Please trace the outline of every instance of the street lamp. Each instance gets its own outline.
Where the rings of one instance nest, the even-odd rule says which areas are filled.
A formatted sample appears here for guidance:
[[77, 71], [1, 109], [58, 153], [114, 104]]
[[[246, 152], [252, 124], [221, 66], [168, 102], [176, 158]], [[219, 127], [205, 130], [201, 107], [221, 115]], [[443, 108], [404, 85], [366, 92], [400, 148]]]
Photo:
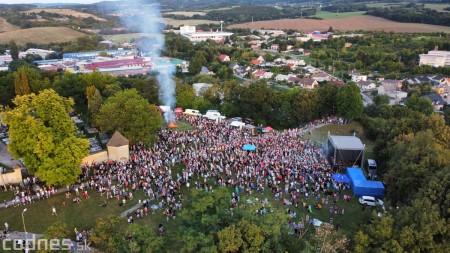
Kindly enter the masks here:
[[22, 216], [23, 226], [25, 234], [25, 241], [27, 238], [27, 233], [25, 225], [24, 214], [27, 210], [27, 208], [25, 208], [22, 212]]

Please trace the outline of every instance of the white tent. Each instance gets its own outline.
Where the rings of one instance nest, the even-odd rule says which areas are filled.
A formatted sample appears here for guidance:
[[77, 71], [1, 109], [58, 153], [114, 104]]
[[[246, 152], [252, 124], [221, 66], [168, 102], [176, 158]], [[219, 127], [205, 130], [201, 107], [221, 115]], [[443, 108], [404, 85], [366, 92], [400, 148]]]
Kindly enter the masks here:
[[242, 128], [245, 127], [245, 123], [238, 121], [234, 121], [230, 123], [230, 126]]

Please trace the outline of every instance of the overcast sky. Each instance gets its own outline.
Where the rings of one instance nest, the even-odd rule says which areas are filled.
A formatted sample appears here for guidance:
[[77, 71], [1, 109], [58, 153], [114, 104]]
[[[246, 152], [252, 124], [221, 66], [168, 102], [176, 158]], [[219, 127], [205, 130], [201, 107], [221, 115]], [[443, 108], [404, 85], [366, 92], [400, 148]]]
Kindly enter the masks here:
[[[0, 3], [3, 4], [20, 4], [24, 3], [28, 4], [37, 3], [75, 3], [86, 4], [98, 2], [103, 1], [101, 0], [0, 0]], [[105, 0], [108, 1], [113, 1], [111, 0]]]

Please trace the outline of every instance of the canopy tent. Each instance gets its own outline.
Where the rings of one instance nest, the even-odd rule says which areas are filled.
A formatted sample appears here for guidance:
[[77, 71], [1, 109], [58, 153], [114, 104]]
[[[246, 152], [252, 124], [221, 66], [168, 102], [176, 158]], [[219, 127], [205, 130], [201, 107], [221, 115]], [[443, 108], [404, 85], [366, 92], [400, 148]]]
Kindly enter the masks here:
[[350, 180], [350, 185], [352, 189], [355, 196], [364, 196], [362, 195], [369, 196], [378, 197], [380, 198], [384, 196], [385, 189], [383, 183], [379, 181], [375, 181], [367, 180], [360, 168], [347, 168], [347, 175]]
[[243, 127], [245, 127], [245, 123], [238, 121], [234, 121], [230, 123], [230, 126], [242, 128]]
[[256, 146], [251, 144], [245, 144], [242, 149], [245, 151], [254, 151], [256, 150]]
[[365, 146], [358, 137], [354, 136], [342, 136], [328, 135], [328, 155], [333, 165], [340, 164], [346, 164], [350, 163], [354, 165], [360, 165], [362, 168], [364, 158], [364, 154]]
[[247, 129], [253, 129], [256, 127], [250, 124], [246, 124], [245, 127]]
[[333, 174], [333, 180], [334, 178], [335, 182], [340, 183], [346, 183], [346, 184], [350, 183], [350, 180], [347, 175], [343, 174]]
[[178, 114], [182, 114], [183, 112], [183, 108], [179, 107], [180, 108], [175, 108], [174, 113]]
[[268, 126], [266, 127], [262, 130], [269, 131], [273, 131], [274, 129], [272, 127]]

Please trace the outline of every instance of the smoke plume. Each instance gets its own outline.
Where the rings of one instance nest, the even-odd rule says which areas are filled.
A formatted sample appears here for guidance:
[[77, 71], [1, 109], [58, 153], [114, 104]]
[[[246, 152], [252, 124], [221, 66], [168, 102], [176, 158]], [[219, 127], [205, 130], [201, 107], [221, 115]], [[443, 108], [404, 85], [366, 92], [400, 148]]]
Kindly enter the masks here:
[[147, 34], [145, 37], [137, 41], [137, 45], [138, 51], [144, 56], [152, 57], [153, 67], [157, 72], [157, 78], [159, 90], [159, 100], [163, 105], [170, 106], [171, 110], [168, 112], [164, 113], [164, 115], [166, 122], [170, 122], [174, 121], [173, 111], [175, 106], [176, 99], [175, 94], [176, 85], [173, 77], [176, 70], [175, 66], [169, 62], [160, 60], [161, 54], [165, 47], [165, 38], [163, 33], [164, 23], [160, 10], [159, 4], [155, 2], [152, 3], [144, 0], [132, 0], [124, 2], [127, 4], [120, 6], [120, 10], [116, 10], [122, 14], [122, 19], [128, 28], [135, 31]]

